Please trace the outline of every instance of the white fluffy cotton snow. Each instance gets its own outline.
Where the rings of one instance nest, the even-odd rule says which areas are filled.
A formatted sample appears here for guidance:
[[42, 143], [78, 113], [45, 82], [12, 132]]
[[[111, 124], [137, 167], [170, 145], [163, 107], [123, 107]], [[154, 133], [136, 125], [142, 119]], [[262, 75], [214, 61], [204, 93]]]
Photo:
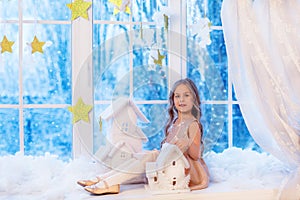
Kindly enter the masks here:
[[[79, 199], [88, 195], [81, 187], [76, 184], [76, 180], [93, 177], [104, 171], [103, 165], [88, 158], [81, 158], [68, 162], [63, 162], [55, 157], [48, 154], [42, 157], [24, 156], [18, 154], [14, 155], [0, 157], [0, 199], [15, 200], [53, 199], [57, 200], [62, 199]], [[227, 188], [237, 189], [266, 188], [278, 188], [285, 177], [289, 172], [287, 166], [270, 155], [249, 150], [244, 150], [236, 148], [230, 148], [221, 153], [216, 153], [212, 152], [204, 156], [210, 171], [211, 179], [211, 184], [222, 184], [227, 186]]]

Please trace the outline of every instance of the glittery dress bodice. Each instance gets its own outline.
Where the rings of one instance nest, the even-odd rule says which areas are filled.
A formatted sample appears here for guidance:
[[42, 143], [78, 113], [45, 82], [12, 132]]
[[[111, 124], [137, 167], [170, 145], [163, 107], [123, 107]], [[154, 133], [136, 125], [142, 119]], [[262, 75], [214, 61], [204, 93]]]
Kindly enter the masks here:
[[173, 144], [179, 139], [185, 138], [188, 139], [188, 128], [191, 123], [197, 119], [190, 119], [185, 121], [184, 121], [178, 124], [173, 123], [171, 127], [168, 130], [168, 135], [165, 141], [166, 142]]

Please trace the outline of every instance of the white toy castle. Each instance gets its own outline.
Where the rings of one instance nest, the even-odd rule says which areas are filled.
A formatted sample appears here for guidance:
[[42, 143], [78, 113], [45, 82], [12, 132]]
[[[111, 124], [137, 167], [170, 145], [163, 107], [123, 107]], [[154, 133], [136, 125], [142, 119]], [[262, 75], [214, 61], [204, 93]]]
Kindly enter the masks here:
[[190, 180], [190, 176], [185, 174], [186, 169], [190, 167], [189, 163], [181, 151], [176, 145], [165, 143], [162, 147], [159, 155], [156, 162], [150, 162], [146, 163], [146, 174], [148, 181], [148, 185], [145, 187], [155, 194], [172, 193], [186, 192], [190, 191], [188, 185]]
[[112, 103], [108, 108], [101, 113], [100, 117], [110, 124], [107, 131], [106, 136], [107, 141], [105, 147], [100, 147], [96, 153], [96, 157], [110, 167], [115, 168], [125, 161], [132, 157], [132, 154], [141, 152], [143, 143], [143, 142], [149, 141], [141, 129], [136, 125], [138, 118], [142, 121], [148, 123], [148, 120], [130, 98], [121, 97], [112, 102]]

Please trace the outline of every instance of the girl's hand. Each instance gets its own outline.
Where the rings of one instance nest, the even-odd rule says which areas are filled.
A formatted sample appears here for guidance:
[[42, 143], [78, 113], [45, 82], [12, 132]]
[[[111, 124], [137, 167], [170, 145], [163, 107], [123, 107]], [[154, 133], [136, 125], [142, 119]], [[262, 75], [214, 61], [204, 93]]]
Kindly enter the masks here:
[[182, 139], [177, 139], [174, 144], [180, 149], [183, 153], [188, 150], [189, 146], [189, 141], [188, 139], [180, 138]]

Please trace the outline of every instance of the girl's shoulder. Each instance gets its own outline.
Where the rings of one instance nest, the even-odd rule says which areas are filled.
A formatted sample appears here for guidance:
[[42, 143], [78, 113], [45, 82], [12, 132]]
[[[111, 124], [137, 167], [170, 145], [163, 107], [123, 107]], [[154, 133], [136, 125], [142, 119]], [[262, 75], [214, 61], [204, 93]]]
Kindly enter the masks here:
[[199, 121], [197, 119], [193, 119], [195, 120], [191, 121], [188, 127], [190, 130], [195, 130], [200, 129], [200, 125], [201, 126]]
[[193, 119], [190, 119], [188, 123], [188, 127], [199, 127], [200, 126], [200, 122], [195, 118], [191, 118]]
[[196, 119], [195, 119], [191, 121], [188, 127], [188, 134], [190, 137], [192, 133], [192, 135], [197, 134], [201, 134], [201, 126], [200, 122]]

